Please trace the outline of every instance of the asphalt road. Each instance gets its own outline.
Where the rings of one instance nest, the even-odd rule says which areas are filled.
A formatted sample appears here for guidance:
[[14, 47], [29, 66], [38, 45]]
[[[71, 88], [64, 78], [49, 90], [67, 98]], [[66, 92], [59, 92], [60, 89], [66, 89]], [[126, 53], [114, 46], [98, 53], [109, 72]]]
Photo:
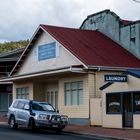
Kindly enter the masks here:
[[71, 134], [62, 132], [62, 134], [57, 134], [53, 132], [45, 131], [41, 131], [34, 133], [30, 131], [27, 129], [22, 128], [15, 130], [12, 129], [7, 126], [0, 125], [0, 140], [100, 140], [92, 137], [90, 137], [84, 136]]

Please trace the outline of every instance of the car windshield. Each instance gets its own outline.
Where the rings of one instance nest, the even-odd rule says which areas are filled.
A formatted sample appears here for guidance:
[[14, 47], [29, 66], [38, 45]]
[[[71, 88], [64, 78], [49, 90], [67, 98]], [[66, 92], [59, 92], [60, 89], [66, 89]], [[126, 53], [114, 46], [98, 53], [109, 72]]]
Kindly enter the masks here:
[[32, 102], [32, 108], [33, 110], [46, 111], [55, 111], [55, 110], [50, 104], [46, 103]]

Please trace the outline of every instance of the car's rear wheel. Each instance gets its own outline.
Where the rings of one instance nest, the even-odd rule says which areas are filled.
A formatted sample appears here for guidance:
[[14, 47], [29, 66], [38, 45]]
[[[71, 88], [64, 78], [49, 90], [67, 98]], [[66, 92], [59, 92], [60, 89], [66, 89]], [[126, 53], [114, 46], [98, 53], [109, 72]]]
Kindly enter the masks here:
[[16, 124], [15, 117], [13, 116], [11, 116], [9, 121], [10, 127], [10, 128], [15, 129], [16, 129], [18, 125]]

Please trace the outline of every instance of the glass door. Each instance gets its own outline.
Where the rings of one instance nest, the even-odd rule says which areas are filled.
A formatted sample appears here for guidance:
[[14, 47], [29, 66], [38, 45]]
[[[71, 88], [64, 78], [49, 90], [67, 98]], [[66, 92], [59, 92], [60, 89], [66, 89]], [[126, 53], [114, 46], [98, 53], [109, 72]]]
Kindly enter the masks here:
[[48, 101], [51, 105], [57, 109], [58, 109], [58, 91], [48, 91], [46, 96], [47, 98], [47, 103]]
[[124, 93], [122, 94], [123, 98], [122, 97], [123, 100], [123, 127], [133, 127], [133, 97], [132, 93]]
[[45, 92], [46, 95], [45, 96], [46, 99], [44, 99], [54, 107], [57, 109], [58, 109], [58, 82], [54, 81], [55, 82], [46, 83], [46, 87]]

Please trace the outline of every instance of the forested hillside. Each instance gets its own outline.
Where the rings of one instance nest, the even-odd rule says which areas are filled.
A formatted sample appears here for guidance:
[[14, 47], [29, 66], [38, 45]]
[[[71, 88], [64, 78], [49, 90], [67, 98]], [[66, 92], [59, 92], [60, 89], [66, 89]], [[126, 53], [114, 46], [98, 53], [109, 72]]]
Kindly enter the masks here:
[[11, 41], [11, 42], [0, 43], [0, 53], [6, 52], [19, 48], [27, 47], [25, 46], [28, 44], [29, 40], [21, 40], [19, 41], [13, 41], [15, 42]]

